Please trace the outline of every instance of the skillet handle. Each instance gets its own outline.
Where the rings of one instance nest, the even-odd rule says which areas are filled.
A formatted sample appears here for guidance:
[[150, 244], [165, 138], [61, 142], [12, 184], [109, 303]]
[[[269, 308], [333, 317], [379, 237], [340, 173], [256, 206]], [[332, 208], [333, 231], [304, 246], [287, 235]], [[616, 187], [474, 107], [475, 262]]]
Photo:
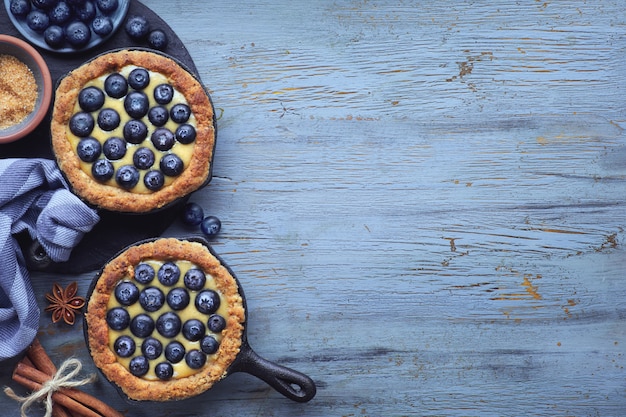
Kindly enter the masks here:
[[37, 239], [34, 239], [28, 246], [24, 252], [25, 264], [28, 269], [36, 271], [44, 271], [52, 265], [53, 261], [47, 253], [41, 244]]
[[251, 349], [247, 343], [243, 345], [234, 365], [229, 372], [243, 372], [251, 374], [264, 381], [277, 391], [286, 397], [294, 401], [303, 403], [311, 400], [316, 395], [316, 386], [313, 380], [305, 374], [264, 359]]

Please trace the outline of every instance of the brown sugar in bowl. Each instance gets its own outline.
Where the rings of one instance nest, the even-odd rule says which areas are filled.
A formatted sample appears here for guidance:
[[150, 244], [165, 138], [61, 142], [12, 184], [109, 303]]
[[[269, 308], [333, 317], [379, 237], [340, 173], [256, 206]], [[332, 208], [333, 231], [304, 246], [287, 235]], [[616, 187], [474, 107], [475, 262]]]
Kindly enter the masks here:
[[[0, 101], [2, 106], [9, 106], [1, 111], [6, 111], [4, 121], [7, 122], [7, 114], [15, 115], [15, 120], [4, 124], [0, 119], [0, 144], [12, 142], [20, 139], [32, 132], [42, 121], [47, 113], [52, 100], [52, 79], [46, 62], [36, 49], [26, 42], [16, 37], [0, 34], [0, 59], [6, 62], [9, 68], [7, 71], [2, 71], [0, 66]], [[32, 90], [28, 84], [34, 79], [35, 86]], [[27, 92], [22, 95], [24, 88]], [[29, 102], [34, 100], [34, 105]], [[26, 110], [24, 104], [28, 105]]]

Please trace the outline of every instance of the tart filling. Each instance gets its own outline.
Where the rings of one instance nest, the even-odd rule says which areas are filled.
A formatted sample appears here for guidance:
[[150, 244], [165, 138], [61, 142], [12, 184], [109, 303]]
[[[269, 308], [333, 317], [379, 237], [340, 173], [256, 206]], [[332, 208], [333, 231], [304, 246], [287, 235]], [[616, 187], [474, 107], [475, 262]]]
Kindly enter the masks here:
[[239, 352], [245, 317], [243, 305], [236, 281], [224, 266], [200, 243], [169, 238], [161, 239], [131, 247], [106, 265], [94, 286], [85, 315], [89, 347], [94, 361], [108, 379], [118, 385], [130, 398], [138, 400], [166, 400], [186, 398], [203, 392], [224, 376], [228, 367]]
[[196, 190], [208, 181], [215, 140], [212, 105], [208, 96], [196, 78], [170, 58], [153, 52], [121, 50], [100, 56], [69, 73], [58, 85], [52, 120], [52, 144], [58, 162], [76, 194], [94, 205], [114, 211], [133, 212], [146, 212], [163, 206]]
[[[129, 65], [116, 72], [103, 75], [87, 83], [81, 90], [74, 108], [74, 113], [66, 129], [66, 135], [72, 148], [76, 149], [81, 169], [95, 181], [135, 193], [151, 193], [169, 185], [189, 164], [194, 150], [197, 122], [183, 94], [173, 88], [164, 75], [134, 65]], [[173, 165], [168, 165], [168, 157]]]

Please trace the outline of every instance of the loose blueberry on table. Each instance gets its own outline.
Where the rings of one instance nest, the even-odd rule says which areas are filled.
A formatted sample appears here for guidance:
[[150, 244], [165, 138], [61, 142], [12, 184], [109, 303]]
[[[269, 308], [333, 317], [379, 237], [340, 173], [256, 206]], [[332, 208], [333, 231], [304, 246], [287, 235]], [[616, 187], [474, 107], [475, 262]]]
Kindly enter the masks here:
[[149, 33], [147, 41], [150, 47], [161, 51], [165, 50], [169, 43], [169, 40], [166, 33], [159, 29], [155, 29]]
[[185, 205], [181, 214], [181, 220], [185, 225], [192, 226], [199, 226], [202, 221], [204, 217], [204, 210], [198, 203], [190, 202]]
[[194, 202], [189, 202], [184, 206], [180, 215], [180, 219], [184, 225], [192, 227], [199, 227], [202, 232], [208, 237], [215, 236], [221, 229], [221, 221], [215, 216], [205, 216], [204, 211], [200, 205]]
[[126, 32], [132, 39], [136, 41], [140, 41], [145, 40], [148, 35], [150, 31], [150, 25], [146, 17], [139, 15], [135, 15], [128, 18], [125, 27]]
[[212, 216], [206, 216], [202, 221], [200, 225], [202, 231], [205, 235], [209, 236], [213, 236], [217, 234], [221, 229], [221, 222], [218, 217]]

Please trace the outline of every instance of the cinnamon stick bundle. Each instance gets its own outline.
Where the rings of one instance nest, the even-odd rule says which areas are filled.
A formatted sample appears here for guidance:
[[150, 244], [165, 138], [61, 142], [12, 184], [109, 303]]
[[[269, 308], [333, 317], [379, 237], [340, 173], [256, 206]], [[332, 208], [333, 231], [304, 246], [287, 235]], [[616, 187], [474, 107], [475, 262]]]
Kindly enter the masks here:
[[[53, 417], [124, 417], [121, 413], [94, 397], [76, 388], [70, 387], [61, 387], [52, 393], [51, 397], [53, 402], [52, 411]], [[36, 339], [27, 351], [26, 355], [15, 367], [12, 378], [17, 383], [32, 391], [40, 391], [46, 382], [51, 380], [57, 372], [57, 368], [47, 354], [38, 340]]]

